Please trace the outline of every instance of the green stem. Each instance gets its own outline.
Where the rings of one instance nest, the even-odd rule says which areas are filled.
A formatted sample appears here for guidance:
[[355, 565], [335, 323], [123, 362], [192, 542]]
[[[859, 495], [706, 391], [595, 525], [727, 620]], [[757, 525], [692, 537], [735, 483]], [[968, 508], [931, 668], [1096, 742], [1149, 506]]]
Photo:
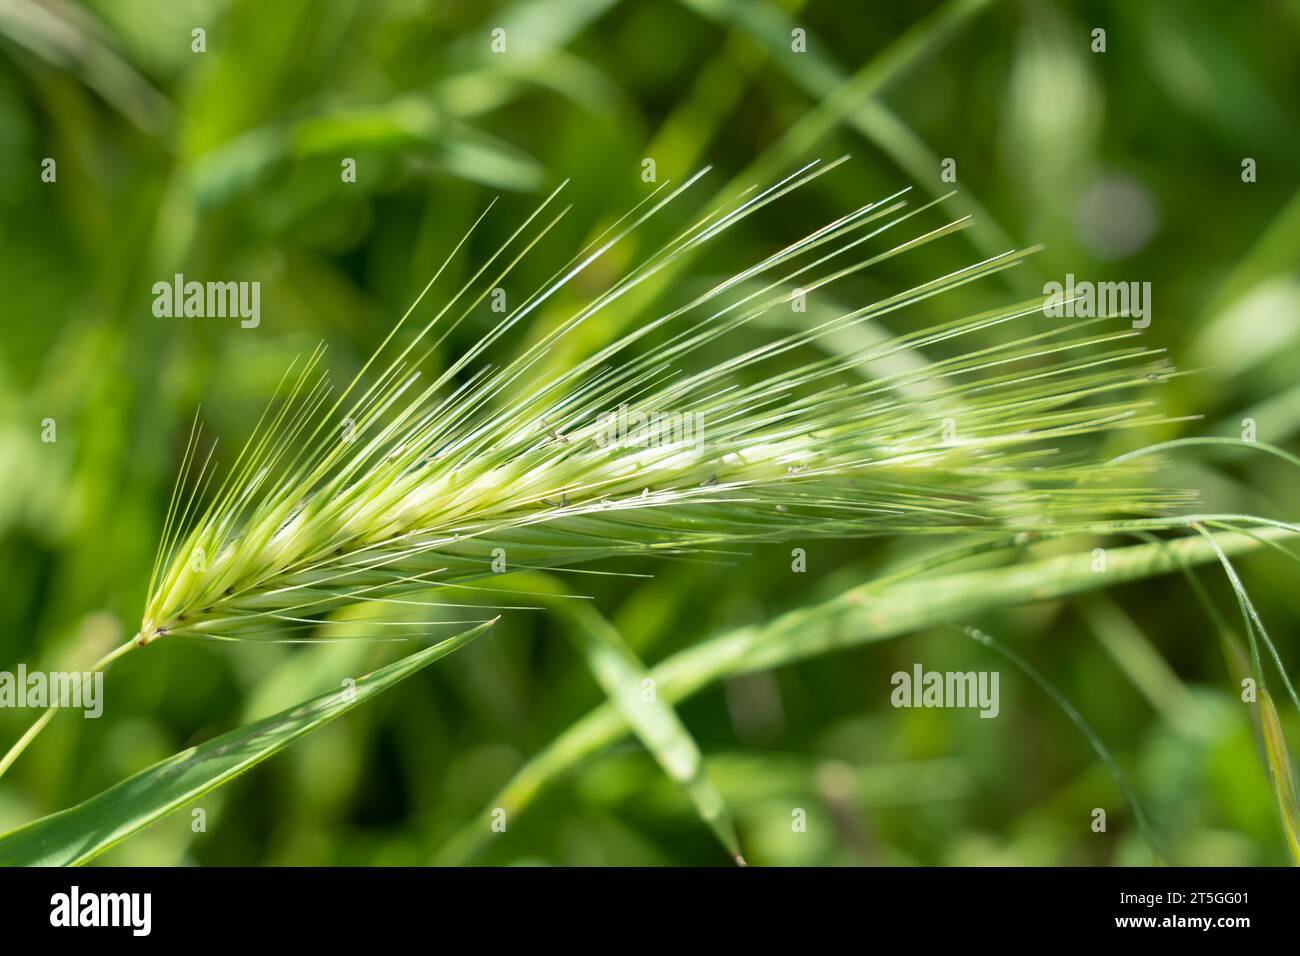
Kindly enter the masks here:
[[[852, 588], [821, 604], [788, 612], [764, 625], [741, 628], [679, 652], [649, 670], [660, 697], [673, 705], [726, 676], [784, 665], [835, 650], [887, 639], [992, 609], [1055, 599], [1215, 560], [1216, 550], [1198, 534], [1187, 537], [1110, 550], [1104, 571], [1094, 570], [1090, 550], [1008, 566], [906, 582], [876, 594], [873, 582]], [[491, 807], [505, 808], [513, 820], [546, 786], [579, 763], [630, 732], [628, 724], [608, 702], [588, 712], [532, 758], [506, 784], [486, 810], [450, 838], [434, 859], [439, 866], [469, 862], [483, 848], [490, 826]], [[1229, 556], [1257, 549], [1262, 542], [1240, 533], [1218, 535], [1217, 543]], [[1283, 534], [1282, 529], [1272, 529], [1263, 534], [1265, 540]]]
[[[53, 705], [47, 708], [0, 760], [0, 778], [52, 719], [56, 711], [60, 709], [58, 705]], [[128, 641], [103, 657], [92, 666], [87, 676], [101, 671], [118, 658], [138, 646], [139, 633]]]

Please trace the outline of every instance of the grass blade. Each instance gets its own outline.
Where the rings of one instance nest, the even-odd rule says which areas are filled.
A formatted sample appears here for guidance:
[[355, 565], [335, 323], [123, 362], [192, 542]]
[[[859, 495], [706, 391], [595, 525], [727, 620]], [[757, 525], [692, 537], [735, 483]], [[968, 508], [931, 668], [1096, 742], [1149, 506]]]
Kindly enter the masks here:
[[354, 694], [326, 693], [267, 718], [249, 724], [167, 758], [82, 803], [33, 822], [0, 837], [0, 866], [82, 865], [182, 805], [210, 791], [288, 746], [295, 741], [487, 632], [495, 622], [488, 622], [413, 654], [357, 680]]
[[597, 682], [668, 776], [683, 789], [700, 816], [715, 834], [737, 864], [744, 865], [734, 823], [719, 791], [709, 775], [700, 749], [670, 703], [660, 699], [654, 684], [643, 664], [610, 623], [586, 602], [560, 604], [564, 613], [578, 627], [573, 634]]
[[1270, 775], [1288, 849], [1294, 864], [1300, 865], [1300, 801], [1297, 797], [1295, 778], [1279, 715], [1271, 696], [1265, 688], [1260, 690], [1260, 714]]

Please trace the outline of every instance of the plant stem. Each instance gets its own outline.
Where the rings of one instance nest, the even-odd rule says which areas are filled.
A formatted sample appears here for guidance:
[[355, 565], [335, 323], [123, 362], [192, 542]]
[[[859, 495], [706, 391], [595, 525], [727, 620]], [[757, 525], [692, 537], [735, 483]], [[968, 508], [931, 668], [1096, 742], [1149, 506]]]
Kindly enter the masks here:
[[[0, 778], [50, 721], [59, 708], [56, 703], [47, 708], [0, 760]], [[104, 656], [92, 666], [86, 676], [92, 675], [102, 670], [118, 658], [138, 646], [137, 642], [140, 635], [136, 634], [128, 641]]]
[[[849, 589], [821, 604], [793, 610], [760, 626], [742, 627], [681, 651], [648, 670], [661, 698], [674, 705], [717, 680], [736, 674], [779, 666], [840, 649], [883, 640], [1001, 607], [1052, 600], [1129, 581], [1135, 581], [1216, 559], [1215, 549], [1204, 538], [1192, 536], [1109, 550], [1105, 571], [1095, 571], [1090, 550], [1001, 567], [904, 582], [876, 593], [874, 581]], [[491, 807], [505, 808], [513, 820], [550, 783], [587, 758], [631, 731], [619, 711], [607, 702], [586, 713], [525, 764], [494, 798], [488, 809], [468, 823], [443, 846], [435, 859], [437, 866], [467, 863], [484, 847]], [[1264, 543], [1241, 533], [1222, 533], [1215, 539], [1227, 555], [1246, 554]], [[1261, 536], [1268, 539], [1282, 533], [1274, 530]]]

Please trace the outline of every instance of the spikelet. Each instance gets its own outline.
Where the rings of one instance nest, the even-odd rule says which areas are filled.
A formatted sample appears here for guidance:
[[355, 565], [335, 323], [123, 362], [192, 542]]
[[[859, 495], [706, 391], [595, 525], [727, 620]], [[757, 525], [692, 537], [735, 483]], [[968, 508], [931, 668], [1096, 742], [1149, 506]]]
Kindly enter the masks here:
[[[908, 208], [904, 191], [855, 209], [665, 312], [640, 321], [611, 344], [566, 368], [546, 373], [543, 359], [586, 321], [615, 312], [635, 287], [685, 263], [694, 251], [838, 164], [811, 165], [702, 219], [612, 282], [560, 325], [499, 367], [484, 362], [484, 353], [700, 179], [663, 186], [617, 222], [433, 380], [423, 383], [419, 370], [427, 358], [562, 217], [544, 218], [560, 188], [399, 348], [401, 334], [468, 237], [460, 242], [353, 382], [335, 398], [320, 372], [321, 348], [289, 373], [223, 482], [211, 496], [212, 455], [199, 459], [197, 430], [192, 431], [151, 578], [139, 642], [173, 633], [210, 638], [262, 637], [327, 627], [326, 613], [359, 602], [409, 603], [414, 592], [456, 587], [504, 568], [570, 568], [625, 554], [673, 555], [770, 540], [1068, 527], [1113, 516], [1157, 513], [1177, 498], [1141, 487], [1133, 465], [1103, 469], [1086, 452], [1068, 453], [1079, 435], [1152, 424], [1163, 419], [1134, 389], [1172, 374], [1167, 362], [1120, 323], [1046, 321], [1038, 299], [882, 339], [855, 352], [808, 359], [810, 344], [1018, 264], [1025, 253], [1009, 252], [710, 362], [699, 359], [735, 341], [775, 309], [962, 228], [964, 220], [914, 235], [915, 209]], [[1018, 331], [1013, 341], [994, 346], [976, 334], [1005, 324]], [[957, 344], [956, 354], [924, 361], [928, 349]], [[399, 618], [393, 628], [429, 625]]]

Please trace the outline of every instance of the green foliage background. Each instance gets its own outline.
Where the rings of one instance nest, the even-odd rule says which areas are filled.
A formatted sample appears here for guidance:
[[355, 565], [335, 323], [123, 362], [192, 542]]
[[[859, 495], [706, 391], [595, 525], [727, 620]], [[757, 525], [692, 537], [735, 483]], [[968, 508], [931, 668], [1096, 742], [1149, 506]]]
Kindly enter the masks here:
[[[751, 224], [680, 278], [699, 285], [864, 202], [913, 183], [918, 201], [947, 192], [939, 162], [956, 159], [958, 192], [943, 212], [977, 217], [973, 229], [836, 288], [835, 302], [855, 305], [1013, 246], [1045, 243], [1029, 265], [919, 305], [890, 325], [896, 332], [1037, 294], [1046, 279], [1151, 281], [1154, 340], [1191, 374], [1153, 393], [1170, 415], [1203, 417], [1114, 443], [1107, 454], [1178, 435], [1240, 435], [1242, 418], [1255, 418], [1260, 438], [1294, 449], [1300, 421], [1300, 132], [1298, 124], [1300, 1], [780, 3], [764, 0], [446, 2], [105, 0], [80, 4], [5, 0], [0, 13], [0, 668], [80, 666], [134, 632], [167, 497], [195, 408], [225, 448], [237, 448], [290, 360], [324, 339], [336, 379], [347, 380], [491, 197], [503, 199], [453, 271], [462, 276], [561, 178], [575, 209], [515, 280], [529, 290], [647, 192], [640, 161], [654, 157], [661, 181], [714, 165], [704, 196], [730, 182], [763, 182], [812, 158], [852, 153], [852, 162]], [[1151, 859], [1115, 784], [1072, 724], [1033, 683], [979, 646], [944, 628], [713, 686], [681, 708], [737, 821], [748, 858], [759, 864], [1125, 864]], [[482, 811], [516, 768], [602, 698], [556, 614], [513, 611], [487, 636], [205, 799], [206, 833], [179, 812], [100, 859], [113, 864], [423, 864]], [[1268, 782], [1214, 631], [1182, 579], [1172, 576], [1097, 595], [1002, 612], [973, 621], [1031, 660], [1074, 704], [1111, 749], [1181, 863], [1278, 864], [1286, 859]], [[109, 672], [103, 720], [62, 715], [0, 783], [0, 830], [74, 803], [179, 749], [333, 687], [404, 652], [397, 644], [212, 645], [162, 641]], [[727, 564], [628, 563], [617, 568], [653, 578], [573, 576], [645, 661], [836, 593], [922, 547], [907, 540], [814, 545], [806, 575], [791, 574], [789, 547], [759, 547]], [[727, 859], [684, 798], [639, 746], [627, 742], [572, 770], [486, 844], [482, 863], [717, 864]], [[1270, 458], [1179, 454], [1161, 480], [1201, 491], [1208, 508], [1294, 517], [1295, 474]], [[889, 675], [918, 661], [936, 670], [1001, 669], [1002, 715], [891, 709]], [[151, 285], [174, 274], [262, 282], [262, 326], [153, 316]], [[1296, 565], [1274, 555], [1243, 560], [1246, 579], [1288, 662], [1298, 659]], [[619, 331], [611, 316], [570, 347], [587, 352]], [[573, 311], [566, 297], [538, 316], [529, 341]], [[33, 715], [2, 710], [0, 736], [6, 747]], [[1200, 574], [1224, 611], [1233, 606], [1220, 574]], [[456, 351], [490, 326], [487, 313], [447, 344]], [[1108, 832], [1090, 832], [1092, 807], [1108, 808]], [[808, 833], [790, 833], [793, 807], [808, 811]], [[58, 183], [40, 182], [42, 158], [57, 159]], [[358, 182], [340, 182], [341, 158], [356, 158]], [[807, 30], [807, 53], [790, 51], [791, 28]], [[489, 52], [494, 27], [506, 29], [507, 53]], [[192, 28], [207, 30], [207, 53], [191, 52]], [[57, 443], [40, 441], [44, 418], [57, 420]], [[1107, 52], [1091, 52], [1093, 29], [1106, 29]], [[1256, 160], [1258, 182], [1241, 181], [1244, 158]]]

